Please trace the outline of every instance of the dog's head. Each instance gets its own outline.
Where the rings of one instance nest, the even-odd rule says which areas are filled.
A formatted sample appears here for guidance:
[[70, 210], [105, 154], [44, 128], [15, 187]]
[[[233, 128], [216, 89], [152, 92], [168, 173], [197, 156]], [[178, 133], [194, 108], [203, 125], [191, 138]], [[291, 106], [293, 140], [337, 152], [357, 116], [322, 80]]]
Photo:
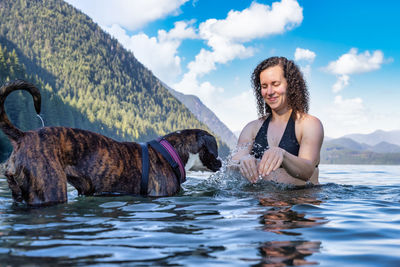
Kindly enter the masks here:
[[216, 140], [214, 136], [205, 131], [201, 131], [197, 133], [197, 138], [199, 146], [198, 151], [199, 158], [203, 166], [207, 168], [209, 170], [214, 172], [219, 170], [221, 168], [222, 164], [220, 159], [218, 159], [218, 148]]
[[[27, 180], [22, 177], [22, 175], [14, 175], [15, 171], [13, 172], [11, 171], [14, 166], [6, 163], [5, 175], [7, 179], [8, 185], [11, 191], [13, 199], [17, 202], [21, 202], [28, 197], [26, 197], [27, 187]], [[23, 174], [23, 171], [19, 173]]]
[[178, 152], [185, 166], [186, 171], [190, 170], [197, 171], [210, 171], [214, 172], [219, 170], [222, 165], [221, 161], [218, 157], [218, 146], [215, 137], [210, 134], [206, 131], [198, 129], [188, 129], [175, 132], [166, 136], [165, 139], [171, 143], [175, 148]]
[[6, 163], [5, 174], [13, 198], [15, 202], [25, 203], [29, 206], [43, 206], [66, 202], [67, 201], [66, 182], [61, 179], [55, 179], [58, 174], [54, 171], [49, 173], [41, 172], [41, 168], [37, 166], [41, 163], [36, 161], [34, 164], [25, 164], [27, 162], [23, 155], [16, 155], [15, 150]]

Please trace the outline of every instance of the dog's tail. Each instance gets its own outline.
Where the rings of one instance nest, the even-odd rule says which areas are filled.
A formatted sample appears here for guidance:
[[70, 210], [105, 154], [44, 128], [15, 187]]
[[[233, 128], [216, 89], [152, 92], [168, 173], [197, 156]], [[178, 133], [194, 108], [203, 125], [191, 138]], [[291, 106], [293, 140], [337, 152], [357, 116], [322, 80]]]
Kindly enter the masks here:
[[12, 142], [16, 142], [26, 134], [13, 125], [8, 118], [4, 108], [4, 103], [8, 95], [12, 92], [18, 90], [24, 90], [28, 92], [32, 95], [36, 112], [39, 114], [41, 107], [41, 96], [39, 91], [34, 85], [29, 83], [22, 80], [17, 80], [7, 83], [2, 87], [0, 89], [0, 127], [2, 130], [8, 137]]

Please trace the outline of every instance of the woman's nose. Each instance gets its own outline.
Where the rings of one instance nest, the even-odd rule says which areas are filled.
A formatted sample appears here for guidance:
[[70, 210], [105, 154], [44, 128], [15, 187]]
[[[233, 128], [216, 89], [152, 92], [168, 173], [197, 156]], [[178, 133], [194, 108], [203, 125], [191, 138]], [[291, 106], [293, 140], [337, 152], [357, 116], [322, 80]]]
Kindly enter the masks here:
[[270, 95], [274, 93], [272, 89], [272, 86], [268, 85], [270, 86], [263, 87], [261, 91], [263, 96]]
[[268, 85], [266, 89], [266, 94], [268, 95], [272, 95], [274, 93], [273, 88], [271, 85]]

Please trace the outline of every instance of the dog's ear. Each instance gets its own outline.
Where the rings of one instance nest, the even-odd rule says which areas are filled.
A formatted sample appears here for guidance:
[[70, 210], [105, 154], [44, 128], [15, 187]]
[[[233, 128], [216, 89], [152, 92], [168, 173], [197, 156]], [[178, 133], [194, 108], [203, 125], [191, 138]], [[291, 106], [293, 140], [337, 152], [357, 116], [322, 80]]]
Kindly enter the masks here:
[[204, 146], [207, 150], [209, 153], [213, 154], [216, 159], [218, 156], [218, 148], [216, 140], [212, 135], [204, 134], [203, 133], [200, 137], [200, 140], [199, 145], [200, 143], [200, 148]]
[[199, 137], [198, 142], [200, 144], [199, 151], [199, 155], [200, 159], [204, 166], [206, 166], [209, 170], [213, 171], [217, 171], [221, 168], [222, 164], [221, 160], [219, 159], [218, 158], [218, 148], [217, 143], [215, 137], [211, 135], [206, 132], [202, 132]]

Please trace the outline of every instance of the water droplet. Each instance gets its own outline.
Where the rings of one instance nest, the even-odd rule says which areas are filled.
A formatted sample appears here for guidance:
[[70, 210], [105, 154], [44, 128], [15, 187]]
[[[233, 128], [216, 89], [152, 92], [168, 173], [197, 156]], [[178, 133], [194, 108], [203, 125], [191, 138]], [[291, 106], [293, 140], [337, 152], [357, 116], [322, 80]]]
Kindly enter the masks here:
[[42, 123], [42, 127], [45, 127], [44, 122], [44, 121], [40, 115], [39, 114], [35, 114], [38, 116]]

